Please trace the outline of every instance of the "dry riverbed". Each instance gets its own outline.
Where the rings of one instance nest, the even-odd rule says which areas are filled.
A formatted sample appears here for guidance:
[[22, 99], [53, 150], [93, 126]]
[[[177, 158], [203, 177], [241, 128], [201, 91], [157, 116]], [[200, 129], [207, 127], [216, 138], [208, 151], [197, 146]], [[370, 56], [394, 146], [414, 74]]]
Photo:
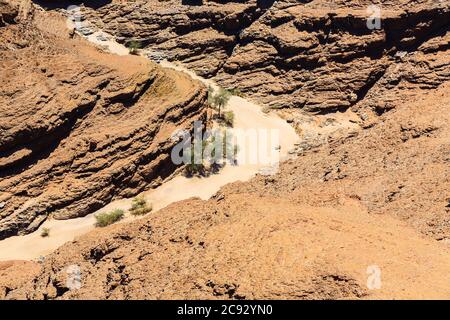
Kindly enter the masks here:
[[[95, 214], [121, 208], [127, 213], [121, 223], [137, 219], [129, 215], [127, 210], [131, 207], [132, 199], [121, 199], [112, 202], [100, 210], [84, 217], [68, 220], [49, 220], [43, 223], [37, 231], [24, 236], [16, 236], [0, 241], [0, 260], [33, 260], [50, 253], [63, 244], [94, 229], [95, 219]], [[180, 174], [165, 182], [158, 187], [140, 194], [153, 206], [153, 211], [161, 209], [174, 202], [194, 197], [198, 197], [206, 200], [216, 193], [221, 187], [228, 183], [248, 180], [268, 166], [264, 164], [241, 164], [227, 165], [216, 174], [212, 174], [207, 177], [186, 177]], [[300, 140], [293, 127], [274, 113], [264, 113], [259, 105], [238, 96], [232, 96], [225, 109], [235, 112], [234, 130], [240, 129], [245, 130], [249, 129], [256, 130], [262, 129], [269, 130], [273, 129], [278, 131], [280, 139], [277, 148], [281, 160], [287, 158], [290, 150], [294, 148], [295, 144]], [[88, 40], [99, 45], [111, 52], [120, 55], [128, 55], [128, 49], [114, 41], [104, 39], [112, 39], [107, 35], [98, 38], [99, 32], [88, 36]], [[213, 81], [204, 79], [187, 70], [180, 65], [166, 61], [161, 61], [161, 67], [172, 68], [187, 73], [207, 86], [217, 87]], [[41, 237], [43, 228], [47, 228], [51, 231], [48, 237]], [[238, 149], [249, 150], [249, 145], [238, 145]], [[250, 140], [243, 143], [250, 143]]]

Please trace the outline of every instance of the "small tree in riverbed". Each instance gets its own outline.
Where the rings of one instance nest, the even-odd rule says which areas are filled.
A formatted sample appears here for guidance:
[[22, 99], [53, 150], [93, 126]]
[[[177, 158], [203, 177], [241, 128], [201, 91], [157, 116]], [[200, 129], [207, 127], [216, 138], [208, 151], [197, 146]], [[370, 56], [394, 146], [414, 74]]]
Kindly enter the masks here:
[[232, 95], [232, 94], [229, 90], [222, 88], [221, 87], [215, 95], [210, 87], [209, 92], [209, 97], [208, 99], [212, 106], [216, 108], [218, 111], [218, 117], [221, 118], [222, 116], [221, 112], [222, 110], [227, 104]]

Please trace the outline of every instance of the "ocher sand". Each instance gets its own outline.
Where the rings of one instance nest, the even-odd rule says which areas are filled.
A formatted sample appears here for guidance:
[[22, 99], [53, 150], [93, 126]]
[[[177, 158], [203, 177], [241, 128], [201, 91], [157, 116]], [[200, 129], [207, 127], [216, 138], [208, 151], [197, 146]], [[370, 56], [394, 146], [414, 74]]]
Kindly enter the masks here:
[[[25, 236], [16, 236], [0, 241], [0, 260], [31, 260], [47, 255], [63, 244], [94, 229], [95, 214], [120, 208], [126, 210], [130, 208], [132, 199], [122, 199], [113, 202], [100, 210], [85, 217], [68, 220], [48, 220], [36, 231]], [[142, 194], [153, 207], [154, 211], [165, 207], [173, 202], [194, 197], [199, 197], [206, 200], [216, 193], [221, 187], [230, 182], [248, 180], [261, 170], [268, 166], [263, 164], [240, 164], [236, 165], [226, 165], [219, 173], [205, 177], [196, 177], [188, 178], [181, 175], [177, 176], [158, 187]], [[235, 115], [234, 129], [279, 129], [280, 159], [286, 158], [289, 151], [299, 139], [294, 129], [275, 114], [266, 114], [261, 111], [261, 107], [243, 98], [233, 96], [225, 109], [233, 111]], [[93, 42], [105, 46], [113, 53], [121, 55], [127, 54], [128, 50], [118, 43], [111, 41], [98, 41], [95, 33], [87, 39]], [[203, 79], [179, 65], [167, 62], [161, 62], [162, 67], [172, 68], [189, 73], [192, 77], [216, 88], [218, 87], [211, 81]], [[41, 237], [42, 228], [50, 228], [50, 236], [45, 238]], [[122, 223], [135, 219], [127, 214]], [[245, 145], [238, 145], [239, 150], [248, 150]]]

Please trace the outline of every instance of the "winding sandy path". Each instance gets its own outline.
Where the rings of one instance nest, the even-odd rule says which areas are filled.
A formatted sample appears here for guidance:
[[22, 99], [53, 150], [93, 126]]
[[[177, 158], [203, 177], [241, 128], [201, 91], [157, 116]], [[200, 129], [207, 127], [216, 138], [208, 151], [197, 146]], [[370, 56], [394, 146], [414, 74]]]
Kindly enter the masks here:
[[[121, 199], [112, 202], [100, 210], [84, 217], [68, 220], [47, 220], [36, 232], [23, 236], [16, 236], [0, 241], [0, 260], [33, 260], [50, 253], [63, 244], [94, 229], [95, 214], [116, 209], [128, 210], [131, 206], [132, 199]], [[236, 181], [245, 181], [251, 178], [266, 166], [261, 164], [239, 164], [237, 165], [226, 165], [218, 174], [214, 174], [207, 177], [195, 177], [189, 178], [179, 175], [165, 182], [160, 186], [141, 194], [152, 204], [154, 211], [163, 208], [172, 203], [181, 200], [196, 197], [206, 200], [216, 193], [225, 184]], [[272, 129], [279, 130], [279, 152], [281, 160], [287, 157], [289, 151], [299, 139], [294, 129], [286, 122], [275, 114], [266, 114], [261, 111], [261, 107], [243, 98], [232, 96], [226, 108], [234, 112], [235, 116], [234, 129]], [[90, 41], [103, 46], [113, 53], [120, 55], [128, 55], [128, 49], [114, 41], [108, 40], [104, 41], [98, 40], [99, 33], [95, 33], [86, 38]], [[217, 87], [214, 82], [201, 78], [179, 65], [164, 61], [160, 65], [166, 68], [172, 68], [189, 74], [194, 78], [201, 81], [208, 86]], [[43, 228], [50, 228], [50, 236], [45, 238], [40, 236]], [[126, 217], [121, 223], [137, 219], [130, 216], [127, 211]], [[249, 146], [238, 145], [239, 149], [245, 150]]]

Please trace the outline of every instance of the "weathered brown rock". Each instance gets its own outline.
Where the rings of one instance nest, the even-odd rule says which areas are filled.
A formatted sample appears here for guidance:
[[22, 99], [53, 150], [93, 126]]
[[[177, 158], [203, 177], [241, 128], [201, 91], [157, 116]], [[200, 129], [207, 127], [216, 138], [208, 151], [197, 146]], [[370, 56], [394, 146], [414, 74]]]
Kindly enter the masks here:
[[169, 157], [174, 142], [169, 138], [176, 128], [190, 128], [190, 123], [204, 116], [206, 91], [200, 84], [181, 74], [162, 69], [142, 58], [133, 56], [123, 57], [105, 54], [78, 38], [72, 39], [61, 15], [30, 11], [27, 18], [21, 17], [19, 8], [13, 5], [2, 5], [2, 12], [15, 12], [16, 17], [0, 29], [0, 80], [1, 84], [0, 101], [0, 201], [3, 205], [0, 209], [0, 238], [34, 231], [50, 214], [56, 219], [66, 219], [85, 215], [103, 206], [115, 197], [130, 196], [156, 185], [175, 168]]
[[[443, 240], [450, 238], [448, 197], [449, 181], [449, 118], [450, 92], [447, 84], [437, 90], [423, 91], [421, 97], [406, 105], [401, 103], [392, 111], [381, 116], [383, 121], [360, 133], [306, 152], [301, 157], [285, 162], [276, 176], [259, 176], [249, 182], [228, 184], [209, 201], [193, 199], [173, 204], [145, 219], [92, 232], [62, 247], [47, 257], [39, 274], [9, 293], [5, 298], [58, 299], [90, 298], [97, 299], [355, 299], [413, 299], [448, 298], [450, 291], [449, 286], [450, 249]], [[67, 268], [71, 265], [80, 266], [82, 283], [80, 290], [70, 290], [67, 286]], [[372, 290], [367, 286], [372, 268], [380, 268], [381, 288]]]
[[[182, 5], [179, 1], [143, 1], [127, 2], [115, 1], [96, 10], [82, 9], [83, 16], [97, 26], [114, 35], [121, 41], [135, 39], [142, 42], [148, 49], [172, 60], [182, 61], [201, 75], [214, 78], [227, 87], [236, 87], [262, 103], [277, 108], [299, 108], [308, 111], [325, 113], [346, 110], [365, 98], [366, 93], [380, 81], [386, 81], [390, 76], [385, 73], [390, 69], [404, 69], [405, 65], [398, 57], [407, 53], [406, 65], [420, 64], [421, 73], [411, 72], [403, 81], [417, 87], [426, 86], [434, 88], [450, 78], [448, 71], [450, 67], [448, 59], [437, 66], [433, 64], [425, 65], [415, 58], [430, 53], [424, 60], [430, 60], [436, 52], [448, 51], [448, 38], [450, 15], [450, 6], [448, 2], [431, 1], [383, 1], [381, 7], [381, 29], [368, 29], [367, 21], [371, 14], [366, 11], [372, 1], [314, 1], [266, 1], [266, 7], [255, 1], [240, 3], [226, 1], [214, 2], [205, 0], [201, 6]], [[390, 82], [389, 91], [397, 91], [396, 83]]]
[[[283, 163], [276, 176], [258, 176], [249, 182], [228, 184], [209, 201], [192, 199], [176, 203], [141, 220], [97, 230], [61, 247], [24, 279], [0, 284], [5, 298], [58, 299], [84, 298], [97, 299], [218, 299], [248, 299], [449, 298], [450, 236], [449, 204], [450, 176], [450, 107], [449, 12], [448, 3], [432, 1], [383, 1], [382, 30], [369, 31], [366, 26], [368, 1], [277, 1], [276, 5], [258, 8], [262, 1], [244, 3], [203, 1], [201, 6], [186, 6], [174, 1], [137, 1], [129, 2], [114, 1], [104, 7], [84, 10], [85, 17], [94, 24], [117, 36], [123, 42], [136, 38], [153, 50], [183, 61], [203, 75], [214, 77], [224, 85], [237, 87], [266, 104], [281, 108], [280, 113], [301, 130], [303, 110], [330, 115], [320, 126], [335, 126], [330, 113], [343, 110], [358, 113], [360, 129], [350, 131], [334, 130], [332, 136], [304, 136], [296, 151], [299, 157]], [[158, 169], [148, 171], [151, 180], [126, 170], [103, 189], [103, 175], [97, 177], [95, 172], [111, 174], [102, 158], [121, 153], [113, 143], [112, 153], [96, 153], [101, 141], [88, 128], [101, 128], [97, 121], [107, 121], [108, 131], [116, 132], [109, 122], [115, 113], [105, 111], [96, 117], [96, 107], [109, 110], [111, 93], [108, 83], [101, 93], [95, 106], [81, 122], [60, 145], [72, 145], [69, 138], [82, 133], [89, 137], [78, 167], [56, 166], [61, 174], [50, 176], [57, 184], [47, 183], [48, 175], [34, 173], [41, 162], [47, 163], [55, 151], [30, 168], [2, 180], [0, 185], [14, 185], [14, 203], [26, 200], [23, 191], [54, 190], [52, 201], [58, 204], [73, 187], [64, 177], [98, 183], [95, 192], [81, 193], [79, 203], [110, 199], [108, 195], [127, 195], [151, 182]], [[80, 266], [82, 287], [71, 291], [67, 284], [67, 268], [72, 265]], [[34, 156], [34, 150], [23, 147], [4, 159], [3, 165], [20, 164], [21, 159]], [[161, 70], [147, 66], [152, 73], [130, 72], [137, 79], [154, 77], [148, 95], [160, 76], [179, 79], [178, 73], [160, 75]], [[367, 286], [369, 266], [377, 266], [381, 272], [381, 289], [372, 290]], [[141, 104], [149, 96], [139, 94], [127, 110], [136, 109], [131, 127], [140, 122]], [[89, 75], [95, 89], [105, 75], [100, 72]], [[130, 73], [109, 71], [112, 83]], [[201, 90], [184, 78], [182, 89]], [[138, 58], [129, 58], [127, 70], [137, 62]], [[111, 56], [101, 63], [94, 57], [101, 71]], [[175, 123], [182, 127], [185, 121], [174, 115]], [[89, 89], [82, 76], [77, 85]], [[132, 140], [139, 154], [143, 144]], [[128, 156], [113, 163], [131, 163]], [[15, 77], [15, 82], [27, 84], [24, 77]], [[57, 121], [52, 127], [56, 131], [64, 125]], [[194, 119], [194, 113], [182, 114], [183, 118]], [[135, 80], [128, 82], [132, 88], [139, 88]], [[164, 81], [164, 94], [172, 87]], [[91, 70], [91, 64], [83, 64], [82, 70]], [[28, 182], [33, 176], [40, 177], [34, 184]], [[34, 121], [31, 128], [38, 128], [40, 123]], [[3, 17], [12, 10], [1, 10]], [[57, 74], [68, 74], [63, 67]], [[12, 32], [10, 26], [0, 32]], [[18, 181], [27, 181], [23, 188]], [[140, 168], [148, 163], [138, 162]], [[59, 48], [66, 48], [63, 40]]]
[[0, 299], [4, 299], [10, 292], [18, 287], [23, 285], [32, 277], [36, 276], [40, 272], [41, 268], [38, 263], [27, 261], [8, 261], [6, 262], [0, 262]]

